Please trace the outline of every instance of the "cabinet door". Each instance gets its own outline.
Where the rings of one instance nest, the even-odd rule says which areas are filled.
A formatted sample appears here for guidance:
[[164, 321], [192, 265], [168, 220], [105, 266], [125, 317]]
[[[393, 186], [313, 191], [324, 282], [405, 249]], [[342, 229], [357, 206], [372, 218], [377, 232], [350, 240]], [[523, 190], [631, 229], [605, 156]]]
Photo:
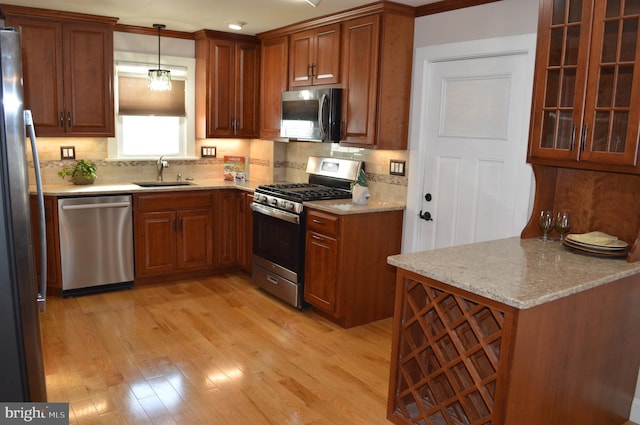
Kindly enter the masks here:
[[221, 190], [216, 193], [215, 210], [216, 231], [215, 234], [216, 243], [215, 248], [215, 262], [216, 266], [230, 266], [237, 264], [238, 254], [238, 244], [237, 240], [238, 236], [238, 201], [241, 195], [235, 190]]
[[261, 67], [261, 102], [260, 113], [261, 117], [260, 132], [260, 138], [267, 140], [278, 138], [280, 136], [281, 114], [281, 93], [287, 90], [288, 74], [288, 37], [285, 36], [264, 41], [262, 44]]
[[53, 136], [64, 134], [65, 130], [64, 123], [61, 119], [64, 109], [63, 80], [62, 23], [43, 19], [11, 16], [7, 20], [7, 25], [19, 28], [21, 33], [21, 46], [24, 88], [24, 100], [25, 108], [32, 111], [35, 127], [39, 136]]
[[582, 123], [586, 78], [592, 10], [592, 1], [570, 0], [568, 1], [547, 1], [543, 3], [539, 19], [538, 40], [536, 58], [534, 97], [532, 107], [531, 142], [530, 157], [568, 160], [578, 160], [579, 144], [579, 136]]
[[[53, 289], [53, 293], [59, 294], [61, 287], [61, 283], [58, 278], [59, 262], [58, 222], [57, 217], [57, 206], [55, 197], [44, 197], [45, 216], [45, 220], [47, 268], [47, 287]], [[36, 270], [39, 280], [41, 271], [40, 264], [40, 226], [37, 197], [33, 195], [30, 198], [30, 206], [32, 229], [32, 235], [35, 254]]]
[[234, 132], [232, 120], [234, 116], [235, 102], [235, 42], [226, 40], [211, 40], [209, 44], [209, 59], [210, 63], [208, 75], [207, 76], [208, 82], [207, 86], [209, 91], [207, 98], [208, 105], [207, 108], [207, 137], [233, 136]]
[[200, 268], [212, 265], [212, 221], [210, 211], [206, 209], [200, 209], [198, 210], [178, 211], [176, 216], [177, 246], [176, 244], [177, 258], [177, 267], [180, 269]]
[[238, 42], [236, 50], [236, 88], [234, 122], [234, 132], [235, 136], [246, 138], [259, 136], [259, 119], [260, 49], [259, 45], [254, 43], [244, 43]]
[[138, 214], [137, 219], [135, 237], [136, 274], [142, 276], [163, 274], [175, 270], [177, 266], [176, 251], [176, 234], [177, 224], [175, 212], [154, 212], [150, 213]]
[[313, 62], [314, 46], [314, 39], [315, 31], [311, 30], [293, 34], [290, 39], [289, 60], [289, 83], [290, 87], [308, 86], [312, 84], [312, 73], [311, 66]]
[[343, 141], [371, 147], [375, 144], [377, 92], [380, 27], [380, 16], [372, 16], [348, 21], [343, 24], [342, 72], [344, 93], [343, 94]]
[[113, 74], [113, 28], [109, 25], [82, 23], [65, 23], [63, 29], [65, 68], [65, 111], [64, 118], [67, 133], [80, 136], [95, 136], [114, 137]]
[[251, 273], [252, 267], [253, 228], [253, 218], [250, 206], [253, 200], [253, 194], [247, 193], [241, 195], [238, 204], [239, 211], [238, 218], [238, 248], [239, 256], [238, 261], [242, 269], [247, 273]]
[[335, 313], [336, 309], [338, 252], [338, 243], [336, 239], [314, 232], [308, 231], [306, 235], [304, 299], [314, 307], [331, 314]]
[[640, 110], [640, 52], [638, 46], [638, 31], [640, 6], [638, 2], [611, 0], [598, 0], [594, 11], [591, 52], [588, 75], [584, 123], [582, 129], [581, 161], [605, 164], [636, 166], [638, 158], [638, 145]]
[[340, 24], [335, 24], [322, 27], [316, 30], [315, 45], [315, 58], [312, 66], [313, 84], [336, 84], [340, 82]]
[[321, 28], [297, 33], [292, 35], [290, 41], [289, 72], [290, 72], [289, 83], [290, 87], [296, 87], [314, 85], [339, 83], [340, 57], [340, 24], [333, 24]]

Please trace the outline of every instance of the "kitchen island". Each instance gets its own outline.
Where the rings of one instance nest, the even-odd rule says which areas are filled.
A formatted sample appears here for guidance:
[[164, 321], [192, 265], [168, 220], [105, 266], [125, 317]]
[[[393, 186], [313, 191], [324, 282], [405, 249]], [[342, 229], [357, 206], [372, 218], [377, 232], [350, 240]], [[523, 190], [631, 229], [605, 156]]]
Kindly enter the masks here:
[[390, 256], [387, 262], [398, 267], [388, 410], [388, 418], [397, 424], [432, 423], [515, 424], [519, 425], [562, 424], [599, 425], [624, 424], [629, 416], [640, 362], [640, 264], [617, 259], [591, 257], [569, 251], [557, 241], [545, 243], [535, 239], [511, 238], [423, 252]]

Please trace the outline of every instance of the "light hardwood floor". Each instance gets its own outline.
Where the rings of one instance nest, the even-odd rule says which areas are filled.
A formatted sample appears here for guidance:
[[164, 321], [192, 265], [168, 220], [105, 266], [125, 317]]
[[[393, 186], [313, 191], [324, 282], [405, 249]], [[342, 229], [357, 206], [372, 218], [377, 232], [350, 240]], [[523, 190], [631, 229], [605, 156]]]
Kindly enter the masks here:
[[46, 376], [49, 401], [70, 402], [71, 424], [253, 424], [364, 425], [391, 424], [385, 419], [391, 340], [391, 318], [345, 330], [306, 310], [302, 312], [291, 308], [257, 290], [245, 274], [223, 276], [64, 299], [50, 297], [42, 322]]

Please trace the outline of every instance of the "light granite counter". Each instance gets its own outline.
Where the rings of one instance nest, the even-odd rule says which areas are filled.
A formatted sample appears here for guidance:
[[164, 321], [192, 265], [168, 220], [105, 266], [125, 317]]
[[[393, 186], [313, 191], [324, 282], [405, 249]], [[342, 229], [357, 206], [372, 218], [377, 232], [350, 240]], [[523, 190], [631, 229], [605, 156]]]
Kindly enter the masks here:
[[388, 257], [388, 263], [395, 266], [519, 309], [526, 309], [605, 284], [612, 281], [640, 273], [640, 262], [628, 263], [623, 259], [601, 258], [570, 252], [558, 240], [545, 243], [537, 239], [521, 239], [516, 237], [501, 240], [478, 243], [414, 253], [396, 255]]
[[338, 200], [334, 200], [312, 201], [304, 202], [304, 206], [339, 215], [356, 214], [392, 211], [402, 210], [406, 209], [404, 205], [370, 199], [366, 205], [358, 205], [353, 203], [351, 199], [342, 199]]
[[[253, 192], [257, 186], [271, 182], [250, 181], [243, 183], [237, 183], [220, 179], [199, 179], [191, 182], [192, 184], [180, 186], [144, 187], [130, 183], [114, 184], [102, 184], [96, 183], [89, 185], [75, 185], [70, 183], [48, 184], [43, 186], [43, 191], [45, 195], [52, 196], [82, 196], [105, 195], [130, 193], [145, 192], [158, 192], [192, 190], [228, 189], [238, 189]], [[30, 193], [35, 193], [35, 186], [30, 186]]]
[[[190, 185], [153, 187], [142, 187], [131, 183], [113, 184], [102, 184], [96, 183], [89, 185], [76, 185], [69, 183], [52, 184], [44, 185], [43, 190], [45, 195], [62, 197], [77, 196], [86, 196], [155, 192], [222, 189], [239, 189], [253, 193], [258, 186], [273, 183], [262, 181], [250, 181], [243, 183], [238, 183], [216, 179], [199, 179], [192, 181]], [[369, 200], [368, 205], [357, 205], [352, 203], [351, 199], [337, 200], [311, 201], [303, 203], [305, 206], [340, 215], [379, 212], [385, 211], [404, 210], [404, 205], [381, 201]], [[35, 194], [35, 186], [30, 186], [30, 193]]]

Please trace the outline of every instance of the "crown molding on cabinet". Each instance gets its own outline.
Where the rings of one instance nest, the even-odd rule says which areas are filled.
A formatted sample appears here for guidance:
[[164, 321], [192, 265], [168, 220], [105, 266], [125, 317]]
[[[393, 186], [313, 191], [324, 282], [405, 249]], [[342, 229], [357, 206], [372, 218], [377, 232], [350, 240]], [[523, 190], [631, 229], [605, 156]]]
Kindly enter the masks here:
[[416, 17], [420, 17], [445, 12], [465, 8], [476, 6], [493, 2], [500, 1], [502, 0], [444, 0], [416, 7]]

